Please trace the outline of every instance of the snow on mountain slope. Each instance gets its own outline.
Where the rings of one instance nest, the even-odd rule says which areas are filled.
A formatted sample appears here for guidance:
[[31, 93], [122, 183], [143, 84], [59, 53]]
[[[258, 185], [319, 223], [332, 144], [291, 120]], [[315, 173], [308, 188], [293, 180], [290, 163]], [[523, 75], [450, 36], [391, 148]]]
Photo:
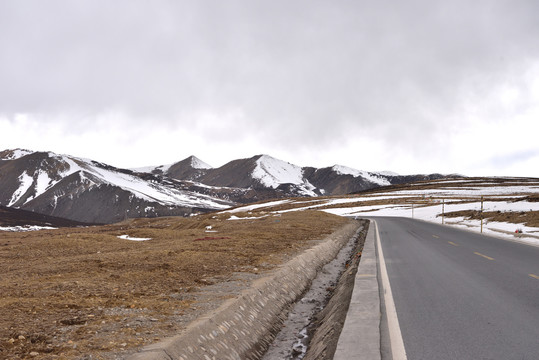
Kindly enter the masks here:
[[30, 188], [33, 184], [34, 179], [30, 176], [24, 171], [18, 178], [20, 186], [19, 187], [13, 194], [10, 201], [9, 200], [8, 206], [11, 206], [15, 204]]
[[213, 168], [212, 167], [195, 156], [191, 156], [187, 158], [172, 164], [156, 166], [137, 168], [131, 170], [142, 173], [146, 173], [164, 175], [171, 177], [178, 180], [195, 180], [204, 174], [209, 170]]
[[191, 156], [191, 166], [195, 169], [209, 169], [213, 168], [212, 166], [208, 164], [196, 157], [195, 156]]
[[208, 196], [198, 194], [194, 194], [161, 184], [154, 182], [144, 180], [136, 176], [95, 166], [89, 166], [85, 171], [100, 179], [104, 183], [108, 183], [119, 187], [132, 193], [137, 197], [149, 201], [156, 201], [162, 204], [172, 205], [193, 206], [220, 208], [226, 208], [230, 206], [217, 202]]
[[378, 171], [377, 173], [381, 175], [388, 176], [399, 176], [399, 174], [395, 172], [391, 171], [387, 171], [388, 170], [384, 171]]
[[[7, 206], [15, 205], [19, 207], [40, 196], [56, 185], [65, 178], [75, 173], [79, 173], [81, 180], [87, 180], [91, 187], [106, 185], [116, 186], [131, 193], [138, 198], [148, 201], [154, 201], [164, 205], [184, 206], [223, 209], [233, 205], [229, 202], [221, 201], [208, 196], [179, 189], [171, 182], [148, 181], [134, 174], [130, 171], [116, 168], [90, 160], [52, 153], [25, 153], [18, 151], [13, 151], [2, 159], [8, 161], [23, 161], [25, 156], [34, 155], [32, 161], [29, 160], [26, 166], [21, 167], [22, 171], [18, 177], [18, 187], [13, 193]], [[25, 200], [18, 204], [21, 199]]]
[[167, 165], [152, 166], [148, 166], [135, 168], [131, 168], [130, 170], [141, 173], [166, 173], [173, 164], [165, 164]]
[[345, 166], [339, 165], [335, 165], [332, 169], [339, 174], [346, 175], [351, 175], [355, 177], [362, 177], [371, 182], [381, 186], [390, 185], [391, 183], [385, 178], [376, 173], [372, 173], [360, 170], [353, 169]]
[[279, 160], [267, 155], [262, 155], [256, 162], [256, 168], [252, 171], [251, 176], [259, 181], [264, 185], [268, 187], [275, 188], [282, 184], [291, 184], [298, 185], [306, 196], [318, 196], [314, 191], [315, 187], [306, 180], [303, 176], [303, 169], [300, 167], [281, 160]]
[[15, 149], [13, 150], [8, 150], [0, 152], [0, 160], [14, 160], [30, 154], [34, 152], [28, 150], [22, 149]]

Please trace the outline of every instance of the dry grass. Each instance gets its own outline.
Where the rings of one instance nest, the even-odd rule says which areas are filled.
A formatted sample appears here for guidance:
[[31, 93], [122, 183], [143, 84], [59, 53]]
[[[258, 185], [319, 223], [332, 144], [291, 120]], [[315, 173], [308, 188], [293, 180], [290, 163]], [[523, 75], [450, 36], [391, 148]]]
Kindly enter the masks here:
[[452, 212], [444, 214], [447, 217], [464, 217], [470, 220], [480, 220], [481, 218], [488, 221], [499, 222], [504, 222], [518, 224], [524, 224], [531, 227], [539, 227], [539, 211], [528, 211], [524, 212], [508, 211], [503, 212], [499, 211], [487, 212], [482, 212], [475, 210], [467, 210], [463, 211]]
[[[259, 219], [227, 221], [228, 215], [209, 214], [192, 218], [139, 219], [109, 226], [20, 233], [0, 233], [0, 286], [2, 293], [0, 300], [0, 358], [27, 358], [32, 351], [38, 353], [33, 359], [58, 358], [78, 358], [89, 354], [96, 358], [106, 358], [112, 353], [150, 343], [178, 332], [206, 306], [198, 303], [196, 293], [207, 285], [227, 281], [239, 273], [257, 273], [270, 269], [310, 246], [349, 220], [319, 212], [294, 212], [277, 216], [267, 216]], [[153, 240], [137, 242], [116, 238], [124, 233], [134, 237], [149, 237]], [[258, 216], [255, 214], [234, 214], [238, 216]], [[206, 226], [211, 226], [213, 232], [206, 232]]]

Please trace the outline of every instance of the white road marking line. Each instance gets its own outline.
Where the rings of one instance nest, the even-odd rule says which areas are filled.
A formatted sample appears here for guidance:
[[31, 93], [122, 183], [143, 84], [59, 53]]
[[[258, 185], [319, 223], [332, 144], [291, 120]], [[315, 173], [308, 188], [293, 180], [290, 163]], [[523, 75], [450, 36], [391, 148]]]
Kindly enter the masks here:
[[375, 224], [377, 243], [380, 265], [381, 276], [384, 292], [384, 299], [388, 323], [390, 342], [391, 346], [392, 358], [394, 360], [406, 360], [407, 358], [398, 319], [387, 271], [379, 234], [378, 227], [376, 221], [372, 220]]

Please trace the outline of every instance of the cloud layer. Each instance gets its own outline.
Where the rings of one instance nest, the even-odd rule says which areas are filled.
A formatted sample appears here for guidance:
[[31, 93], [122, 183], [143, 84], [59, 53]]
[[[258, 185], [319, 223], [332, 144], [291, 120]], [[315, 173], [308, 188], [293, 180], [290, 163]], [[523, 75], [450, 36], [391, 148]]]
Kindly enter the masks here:
[[[247, 157], [259, 152], [267, 152], [304, 165], [329, 165], [335, 162], [366, 169], [386, 169], [404, 172], [443, 171], [505, 173], [521, 160], [537, 159], [539, 148], [528, 130], [537, 130], [539, 87], [539, 26], [537, 1], [362, 1], [145, 1], [7, 1], [0, 2], [0, 136], [3, 143], [13, 143], [12, 135], [21, 128], [20, 114], [25, 114], [26, 127], [46, 126], [51, 142], [63, 138], [90, 147], [89, 138], [98, 133], [110, 143], [106, 152], [94, 155], [90, 149], [67, 148], [71, 153], [99, 157], [105, 162], [120, 141], [136, 158], [141, 156], [134, 147], [162, 137], [173, 143], [165, 151], [172, 156], [194, 153], [210, 162], [224, 162], [238, 156]], [[519, 140], [495, 144], [511, 130], [510, 123], [518, 124]], [[33, 146], [50, 146], [43, 138]], [[21, 146], [32, 147], [26, 140], [20, 139]], [[199, 149], [185, 149], [198, 144]]]

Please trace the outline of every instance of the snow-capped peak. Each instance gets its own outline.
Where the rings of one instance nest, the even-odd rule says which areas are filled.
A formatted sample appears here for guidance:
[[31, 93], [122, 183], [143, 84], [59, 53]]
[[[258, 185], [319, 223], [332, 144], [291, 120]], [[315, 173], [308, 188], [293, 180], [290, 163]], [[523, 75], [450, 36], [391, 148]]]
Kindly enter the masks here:
[[389, 171], [381, 171], [377, 172], [378, 174], [386, 176], [399, 176], [399, 174], [395, 172]]
[[209, 169], [213, 168], [213, 167], [206, 163], [194, 156], [191, 156], [191, 166], [195, 169]]
[[371, 182], [380, 185], [390, 185], [390, 182], [379, 174], [355, 169], [340, 165], [335, 165], [331, 168], [339, 174], [346, 175], [351, 175], [355, 177], [362, 177]]
[[299, 184], [304, 184], [303, 171], [301, 167], [292, 164], [272, 157], [267, 155], [261, 155], [256, 161], [256, 166], [252, 173], [252, 177], [260, 181], [264, 185], [270, 187], [275, 188], [284, 183]]
[[298, 186], [303, 194], [309, 196], [317, 196], [314, 191], [316, 188], [303, 177], [303, 169], [300, 167], [292, 164], [272, 157], [267, 155], [261, 155], [256, 161], [256, 166], [251, 175], [262, 184], [268, 187], [276, 188], [282, 184], [293, 184]]
[[33, 151], [30, 151], [25, 149], [21, 149], [17, 148], [17, 149], [10, 150], [6, 150], [2, 152], [0, 152], [0, 160], [15, 160], [17, 159], [33, 153]]

